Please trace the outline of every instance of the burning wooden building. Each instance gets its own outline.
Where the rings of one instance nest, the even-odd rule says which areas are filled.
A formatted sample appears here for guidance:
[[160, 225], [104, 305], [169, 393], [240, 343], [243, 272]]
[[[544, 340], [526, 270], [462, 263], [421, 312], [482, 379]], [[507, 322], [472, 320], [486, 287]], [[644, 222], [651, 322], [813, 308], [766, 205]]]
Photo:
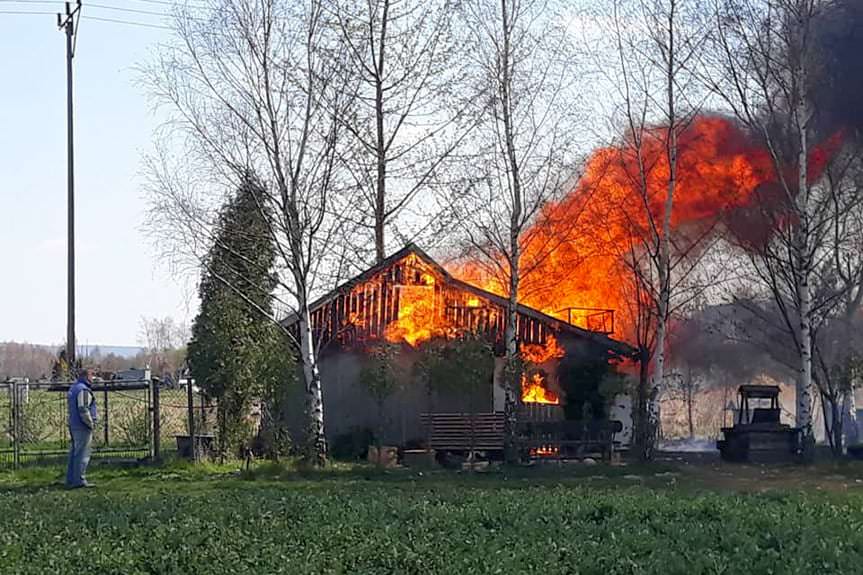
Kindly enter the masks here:
[[[369, 347], [385, 342], [402, 345], [399, 361], [410, 364], [413, 351], [431, 339], [468, 331], [487, 339], [496, 351], [494, 375], [471, 407], [473, 413], [494, 414], [503, 411], [504, 394], [501, 382], [504, 331], [507, 305], [505, 298], [457, 279], [414, 244], [408, 246], [314, 302], [311, 307], [312, 330], [320, 350], [319, 363], [322, 380], [326, 433], [330, 441], [363, 429], [382, 429], [384, 442], [396, 445], [422, 443], [425, 436], [423, 420], [426, 413], [466, 413], [469, 407], [458, 393], [436, 393], [431, 398], [426, 388], [418, 383], [403, 385], [386, 400], [383, 426], [374, 398], [360, 382], [360, 375]], [[573, 310], [562, 310], [559, 317], [553, 317], [521, 304], [518, 309], [517, 334], [522, 353], [534, 366], [542, 366], [523, 380], [522, 402], [526, 411], [536, 418], [563, 418], [563, 407], [568, 400], [557, 379], [557, 367], [564, 361], [608, 361], [631, 354], [632, 348], [611, 338], [614, 311], [602, 310], [573, 314]], [[290, 419], [295, 438], [302, 435], [302, 401], [292, 401]], [[589, 325], [578, 325], [576, 318], [585, 318]], [[297, 318], [287, 318], [290, 326]]]

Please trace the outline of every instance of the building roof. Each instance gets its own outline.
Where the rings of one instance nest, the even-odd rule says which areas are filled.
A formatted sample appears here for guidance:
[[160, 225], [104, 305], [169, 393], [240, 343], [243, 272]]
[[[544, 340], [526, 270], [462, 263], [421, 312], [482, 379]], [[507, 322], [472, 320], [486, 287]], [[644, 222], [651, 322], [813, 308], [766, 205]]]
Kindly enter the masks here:
[[[313, 312], [342, 294], [351, 290], [354, 286], [366, 282], [385, 269], [404, 258], [412, 254], [418, 257], [442, 276], [448, 284], [493, 302], [503, 307], [508, 306], [508, 299], [492, 292], [483, 289], [456, 278], [418, 246], [413, 243], [408, 243], [402, 248], [353, 278], [343, 283], [325, 295], [314, 301], [310, 306], [310, 311]], [[541, 322], [559, 331], [572, 334], [600, 345], [620, 355], [633, 355], [636, 351], [628, 344], [616, 340], [603, 333], [588, 330], [546, 314], [523, 304], [517, 304], [517, 312]], [[291, 313], [282, 322], [287, 326], [296, 322], [297, 318], [296, 313]]]

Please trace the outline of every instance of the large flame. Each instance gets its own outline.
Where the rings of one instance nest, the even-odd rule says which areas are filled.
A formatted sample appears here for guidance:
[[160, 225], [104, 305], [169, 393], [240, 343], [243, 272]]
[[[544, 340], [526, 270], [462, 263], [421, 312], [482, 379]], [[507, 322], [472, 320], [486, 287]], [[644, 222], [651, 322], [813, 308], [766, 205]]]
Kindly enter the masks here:
[[396, 343], [404, 341], [414, 346], [423, 341], [427, 341], [435, 335], [439, 328], [434, 311], [434, 286], [433, 285], [401, 285], [396, 288], [399, 292], [399, 300], [398, 319], [392, 322], [385, 328], [384, 334], [385, 340]]
[[538, 365], [554, 359], [559, 359], [565, 355], [565, 351], [559, 344], [557, 340], [553, 335], [549, 335], [546, 341], [545, 345], [535, 344], [521, 344], [520, 349], [521, 357], [523, 361], [531, 364]]
[[530, 376], [523, 375], [522, 380], [522, 396], [521, 398], [523, 403], [537, 403], [559, 405], [560, 401], [558, 394], [546, 387], [546, 383], [543, 376], [539, 373], [535, 373]]
[[[535, 224], [523, 235], [519, 302], [590, 330], [609, 324], [601, 312], [573, 314], [566, 308], [591, 308], [615, 311], [614, 336], [635, 342], [637, 297], [650, 297], [635, 292], [633, 274], [627, 263], [644, 254], [644, 238], [651, 238], [653, 224], [661, 234], [661, 220], [669, 177], [663, 127], [658, 127], [643, 136], [640, 151], [626, 138], [623, 145], [597, 149], [588, 160], [581, 181], [562, 200], [545, 204]], [[757, 144], [731, 120], [713, 115], [696, 118], [678, 137], [677, 179], [672, 220], [675, 250], [694, 254], [728, 216], [752, 207], [756, 192], [777, 179], [769, 151]], [[469, 262], [452, 270], [466, 279], [505, 297], [507, 280], [485, 273], [486, 266]], [[818, 177], [842, 141], [837, 135], [813, 150], [809, 176], [811, 180]], [[645, 166], [645, 195], [641, 194], [639, 165]], [[767, 238], [771, 232], [762, 225], [747, 226], [762, 230]]]
[[522, 402], [529, 403], [560, 404], [560, 398], [558, 394], [549, 388], [545, 374], [535, 370], [542, 364], [562, 358], [565, 352], [553, 335], [549, 335], [544, 345], [534, 344], [520, 344], [521, 359], [527, 364], [525, 373], [523, 373], [521, 382], [522, 394]]

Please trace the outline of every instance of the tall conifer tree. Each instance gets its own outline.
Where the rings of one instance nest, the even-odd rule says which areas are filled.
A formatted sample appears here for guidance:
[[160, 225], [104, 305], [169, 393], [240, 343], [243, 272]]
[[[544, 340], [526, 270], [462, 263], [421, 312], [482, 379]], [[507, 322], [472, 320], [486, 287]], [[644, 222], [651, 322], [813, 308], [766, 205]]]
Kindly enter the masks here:
[[196, 382], [208, 395], [218, 401], [218, 447], [222, 455], [235, 451], [251, 432], [247, 418], [252, 402], [266, 390], [285, 384], [289, 372], [289, 350], [283, 336], [270, 321], [276, 280], [273, 272], [275, 249], [267, 221], [269, 214], [259, 202], [261, 184], [250, 174], [222, 210], [214, 234], [214, 242], [205, 261], [199, 288], [201, 307], [192, 327], [192, 339], [188, 348], [189, 365]]

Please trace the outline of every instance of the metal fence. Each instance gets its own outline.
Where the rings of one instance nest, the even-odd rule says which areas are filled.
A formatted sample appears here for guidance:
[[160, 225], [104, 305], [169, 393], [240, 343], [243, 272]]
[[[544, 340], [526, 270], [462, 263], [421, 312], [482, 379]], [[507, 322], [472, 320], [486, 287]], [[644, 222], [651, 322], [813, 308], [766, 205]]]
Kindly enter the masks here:
[[[209, 403], [203, 395], [187, 385], [167, 386], [155, 379], [151, 380], [97, 382], [93, 386], [99, 417], [93, 436], [92, 458], [97, 461], [133, 461], [159, 458], [173, 453], [178, 445], [189, 444], [189, 436], [208, 436], [215, 422], [215, 405]], [[71, 383], [8, 383], [0, 383], [0, 469], [16, 468], [32, 464], [62, 461], [67, 455], [70, 443], [68, 428], [67, 393]]]

